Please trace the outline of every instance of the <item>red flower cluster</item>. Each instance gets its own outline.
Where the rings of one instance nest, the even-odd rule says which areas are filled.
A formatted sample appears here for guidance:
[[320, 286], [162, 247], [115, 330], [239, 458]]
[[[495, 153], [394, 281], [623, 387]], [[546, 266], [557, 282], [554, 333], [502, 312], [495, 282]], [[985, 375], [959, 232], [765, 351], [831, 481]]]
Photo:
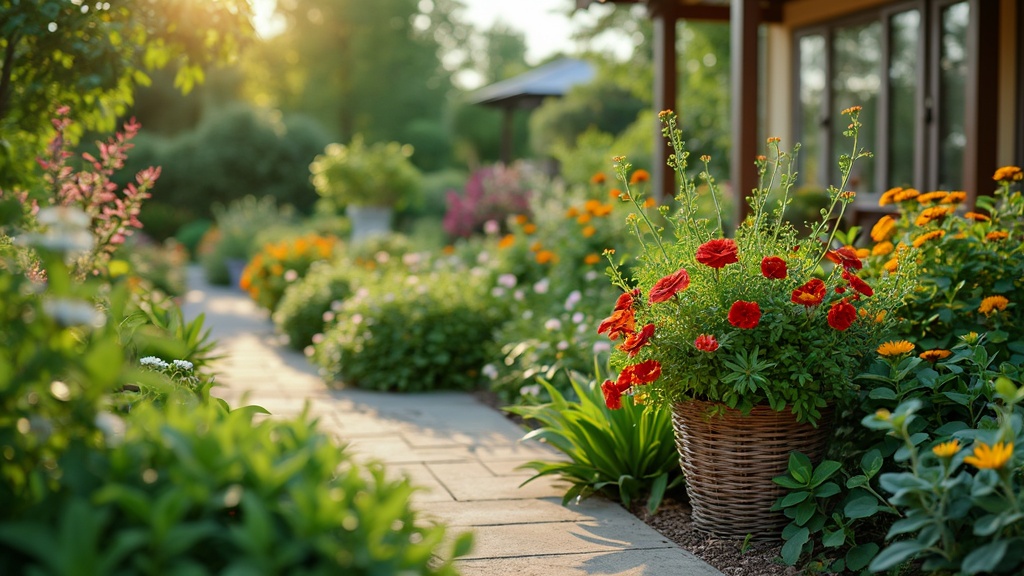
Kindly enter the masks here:
[[696, 260], [712, 268], [719, 269], [729, 264], [738, 262], [738, 247], [734, 240], [726, 238], [721, 239], [713, 239], [699, 246], [696, 252]]
[[655, 381], [661, 376], [661, 364], [655, 360], [647, 360], [636, 364], [625, 367], [619, 375], [616, 381], [607, 380], [602, 384], [602, 388], [608, 408], [616, 410], [621, 408], [621, 396], [634, 385], [644, 385]]

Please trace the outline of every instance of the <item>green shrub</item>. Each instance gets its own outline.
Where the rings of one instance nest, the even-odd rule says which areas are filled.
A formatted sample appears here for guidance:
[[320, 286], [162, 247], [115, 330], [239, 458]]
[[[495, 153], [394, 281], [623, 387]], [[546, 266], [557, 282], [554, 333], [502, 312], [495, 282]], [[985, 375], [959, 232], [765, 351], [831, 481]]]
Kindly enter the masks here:
[[522, 466], [537, 472], [526, 482], [553, 474], [572, 484], [563, 498], [563, 503], [599, 492], [621, 501], [626, 507], [646, 496], [647, 510], [652, 514], [656, 512], [666, 491], [681, 484], [683, 480], [669, 410], [647, 410], [632, 397], [623, 401], [621, 410], [610, 410], [606, 405], [602, 391], [596, 380], [583, 384], [573, 378], [572, 389], [581, 400], [571, 403], [554, 387], [541, 380], [552, 400], [543, 405], [508, 407], [508, 411], [540, 424], [539, 428], [527, 434], [523, 439], [539, 439], [568, 456], [570, 461], [533, 461]]
[[358, 272], [348, 265], [325, 261], [312, 264], [306, 275], [287, 287], [272, 317], [278, 331], [288, 336], [288, 346], [300, 351], [312, 343], [314, 335], [323, 332], [327, 319], [333, 319], [333, 313], [353, 291], [353, 278]]
[[188, 251], [190, 259], [195, 259], [198, 254], [198, 248], [201, 240], [214, 223], [210, 220], [205, 218], [192, 220], [179, 227], [174, 235], [175, 239], [185, 246]]
[[383, 390], [420, 391], [442, 388], [470, 389], [479, 384], [481, 369], [490, 357], [489, 344], [492, 332], [499, 320], [497, 311], [491, 308], [483, 280], [463, 272], [435, 272], [422, 275], [386, 274], [374, 284], [365, 286], [343, 303], [336, 315], [335, 322], [325, 333], [323, 340], [315, 346], [314, 358], [325, 378], [356, 386]]

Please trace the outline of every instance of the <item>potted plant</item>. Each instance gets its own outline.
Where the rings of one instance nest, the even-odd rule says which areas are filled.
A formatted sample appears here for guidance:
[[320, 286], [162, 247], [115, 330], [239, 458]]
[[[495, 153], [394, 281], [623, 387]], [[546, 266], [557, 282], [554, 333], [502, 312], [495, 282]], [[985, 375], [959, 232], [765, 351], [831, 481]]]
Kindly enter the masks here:
[[[840, 160], [843, 182], [828, 189], [829, 205], [805, 235], [788, 223], [784, 213], [794, 181], [794, 155], [780, 150], [778, 138], [768, 139], [770, 157], [757, 157], [761, 182], [748, 199], [752, 213], [729, 238], [723, 228], [720, 209], [716, 222], [696, 217], [696, 183], [686, 171], [688, 157], [672, 111], [661, 112], [663, 131], [676, 152], [669, 161], [682, 181], [676, 206], [647, 207], [639, 190], [629, 189], [629, 164], [616, 157], [616, 171], [635, 210], [626, 221], [644, 249], [626, 267], [612, 261], [611, 280], [624, 291], [597, 331], [619, 341], [611, 361], [620, 374], [602, 385], [609, 408], [619, 407], [623, 394], [639, 395], [654, 409], [671, 409], [696, 527], [721, 536], [734, 537], [776, 535], [787, 519], [770, 509], [780, 492], [770, 479], [785, 472], [790, 451], [799, 450], [813, 458], [823, 452], [830, 411], [848, 395], [863, 358], [871, 355], [897, 321], [895, 312], [913, 288], [914, 267], [909, 248], [901, 249], [897, 268], [869, 281], [860, 274], [864, 252], [846, 244], [835, 227], [856, 194], [846, 189], [852, 164], [870, 154], [857, 148], [859, 107], [848, 109], [853, 152]], [[700, 175], [717, 207], [719, 190], [707, 167], [711, 159], [704, 155]], [[775, 186], [781, 187], [781, 200], [772, 207], [766, 198]]]
[[412, 146], [395, 142], [366, 144], [362, 136], [356, 135], [348, 145], [336, 143], [329, 144], [321, 155], [316, 156], [310, 166], [311, 180], [318, 194], [336, 210], [344, 209], [351, 221], [353, 242], [371, 235], [390, 231], [393, 211], [415, 203], [421, 191], [421, 173], [409, 160], [413, 152]]

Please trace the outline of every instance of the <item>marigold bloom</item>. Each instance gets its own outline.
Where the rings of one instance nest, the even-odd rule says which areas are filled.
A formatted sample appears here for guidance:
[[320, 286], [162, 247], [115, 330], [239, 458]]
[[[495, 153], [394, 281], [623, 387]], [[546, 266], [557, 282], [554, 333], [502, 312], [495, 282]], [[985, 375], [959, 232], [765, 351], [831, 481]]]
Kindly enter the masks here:
[[761, 263], [761, 272], [763, 276], [769, 279], [785, 279], [787, 276], [787, 264], [782, 258], [775, 256], [766, 256]]
[[522, 214], [518, 214], [514, 216], [514, 219], [515, 223], [519, 225], [523, 225], [527, 223], [529, 219], [526, 215]]
[[932, 448], [932, 452], [937, 456], [941, 458], [952, 458], [960, 449], [959, 440], [954, 439], [949, 441], [938, 444]]
[[630, 184], [635, 184], [649, 181], [650, 177], [649, 172], [643, 169], [638, 169], [632, 173], [630, 177]]
[[983, 314], [988, 315], [995, 311], [1004, 311], [1010, 302], [1006, 297], [999, 295], [984, 297], [979, 307], [978, 311]]
[[734, 240], [726, 238], [720, 239], [713, 239], [699, 246], [696, 252], [696, 260], [712, 268], [719, 269], [729, 264], [738, 262], [738, 248]]
[[927, 350], [919, 354], [919, 357], [924, 360], [931, 362], [935, 362], [947, 358], [951, 355], [951, 351], [943, 349], [930, 349], [932, 350]]
[[953, 191], [948, 194], [941, 202], [943, 204], [957, 204], [961, 203], [966, 200], [967, 196], [966, 192], [962, 191]]
[[964, 213], [965, 218], [978, 222], [986, 222], [992, 219], [987, 215], [971, 211]]
[[530, 251], [533, 252], [539, 252], [542, 248], [543, 247], [541, 242], [540, 241], [536, 241], [530, 244]]
[[912, 244], [915, 248], [919, 248], [931, 240], [942, 238], [945, 234], [945, 230], [934, 230], [917, 236], [913, 239]]
[[940, 220], [956, 210], [950, 206], [935, 206], [933, 207], [927, 208], [918, 215], [915, 221], [915, 225], [920, 226], [924, 226], [936, 220]]
[[585, 256], [583, 262], [587, 265], [594, 265], [600, 262], [602, 258], [598, 254], [594, 253], [590, 253]]
[[588, 225], [581, 230], [582, 237], [588, 238], [592, 237], [596, 233], [596, 229], [593, 225]]
[[870, 235], [873, 241], [880, 242], [888, 240], [895, 231], [896, 220], [892, 216], [886, 215], [877, 221], [871, 230]]
[[893, 242], [886, 241], [882, 241], [874, 246], [872, 249], [871, 254], [875, 256], [884, 256], [889, 254], [893, 252], [894, 248]]
[[606, 182], [606, 176], [603, 172], [599, 172], [591, 176], [590, 182], [593, 184], [602, 184]]
[[998, 181], [1021, 181], [1024, 177], [1024, 172], [1022, 172], [1021, 168], [1016, 166], [1005, 166], [997, 169], [993, 176], [993, 180]]
[[525, 223], [522, 228], [524, 233], [529, 235], [535, 233], [537, 229], [536, 224], [530, 223]]
[[576, 220], [579, 225], [584, 225], [590, 222], [593, 216], [589, 213], [583, 213], [578, 216]]
[[572, 206], [566, 210], [565, 216], [567, 219], [571, 219], [575, 218], [579, 216], [579, 211], [576, 207]]
[[719, 344], [714, 335], [700, 334], [695, 340], [694, 344], [697, 349], [704, 352], [714, 352], [719, 348]]
[[934, 202], [940, 201], [946, 198], [949, 192], [941, 191], [934, 191], [926, 193], [920, 195], [916, 198], [919, 203], [924, 204], [928, 204]]
[[873, 288], [862, 279], [856, 275], [844, 270], [841, 276], [849, 283], [851, 288], [862, 295], [870, 297], [874, 294]]
[[823, 301], [826, 291], [825, 283], [820, 278], [813, 278], [806, 283], [793, 291], [791, 297], [791, 301], [796, 304], [800, 304], [807, 307], [817, 306]]
[[897, 203], [915, 199], [920, 195], [920, 191], [910, 188], [912, 189], [903, 189], [893, 195], [893, 201]]
[[652, 208], [656, 206], [657, 204], [656, 200], [652, 197], [647, 197], [642, 205], [646, 208]]
[[686, 289], [690, 283], [690, 278], [686, 268], [680, 268], [679, 270], [658, 280], [651, 289], [649, 295], [649, 302], [652, 304], [663, 302], [669, 300], [678, 292]]
[[540, 264], [544, 264], [555, 263], [558, 261], [558, 257], [553, 251], [549, 250], [541, 250], [536, 253], [535, 260]]
[[607, 407], [613, 410], [617, 410], [622, 408], [621, 399], [624, 391], [619, 389], [619, 388], [615, 381], [607, 380], [602, 384], [601, 389], [604, 395]]
[[642, 347], [648, 344], [655, 331], [654, 323], [646, 325], [639, 331], [627, 336], [623, 343], [618, 346], [619, 350], [628, 353], [629, 357], [635, 357], [639, 352]]
[[728, 314], [728, 320], [730, 324], [742, 329], [753, 329], [758, 325], [761, 315], [761, 311], [757, 302], [735, 301], [731, 307]]
[[859, 270], [864, 266], [857, 254], [855, 249], [847, 246], [844, 246], [834, 250], [828, 250], [825, 255], [827, 259], [838, 265], [848, 270], [852, 269]]
[[622, 335], [628, 335], [635, 332], [635, 314], [631, 308], [613, 310], [612, 315], [602, 321], [599, 325], [597, 332], [599, 334], [606, 334], [612, 340], [616, 340]]
[[591, 213], [596, 217], [600, 217], [607, 216], [613, 211], [613, 206], [609, 204], [603, 204], [599, 203], [591, 209]]
[[998, 231], [992, 231], [986, 234], [985, 239], [989, 241], [999, 241], [1007, 239], [1009, 236], [1008, 232], [996, 230]]
[[879, 206], [882, 207], [887, 205], [893, 203], [895, 195], [904, 189], [900, 187], [896, 187], [890, 189], [883, 193], [881, 195], [879, 199]]
[[620, 199], [622, 192], [620, 189], [616, 188], [612, 188], [609, 192], [609, 197], [613, 198]]
[[889, 273], [893, 273], [897, 270], [898, 266], [898, 262], [897, 258], [892, 258], [883, 265], [883, 269]]
[[846, 298], [844, 298], [830, 307], [827, 317], [828, 324], [833, 328], [839, 331], [844, 331], [850, 327], [857, 318], [856, 308], [849, 303]]
[[901, 356], [913, 352], [915, 345], [907, 340], [899, 340], [897, 341], [888, 341], [880, 345], [877, 349], [877, 353], [882, 356], [889, 357]]
[[992, 446], [982, 442], [977, 442], [974, 448], [972, 455], [964, 458], [964, 462], [973, 466], [979, 469], [1000, 469], [1009, 461], [1013, 454], [1014, 444], [1010, 443], [999, 442]]
[[660, 363], [656, 360], [651, 359], [632, 365], [626, 366], [620, 373], [617, 383], [620, 387], [627, 383], [631, 386], [648, 384], [654, 382], [660, 377], [662, 369]]
[[641, 295], [641, 291], [638, 287], [628, 292], [625, 292], [617, 298], [614, 308], [615, 311], [621, 310], [632, 309], [635, 299]]

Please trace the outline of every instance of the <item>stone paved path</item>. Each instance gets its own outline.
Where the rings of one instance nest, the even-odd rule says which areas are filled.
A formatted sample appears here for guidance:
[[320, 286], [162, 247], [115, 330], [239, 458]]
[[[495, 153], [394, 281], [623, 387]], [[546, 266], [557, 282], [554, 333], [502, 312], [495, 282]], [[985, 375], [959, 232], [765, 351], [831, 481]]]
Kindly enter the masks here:
[[532, 575], [567, 576], [602, 574], [658, 576], [722, 576], [718, 571], [666, 539], [613, 502], [595, 497], [565, 508], [560, 503], [566, 487], [553, 480], [538, 480], [520, 488], [529, 473], [515, 468], [528, 460], [558, 458], [558, 454], [542, 444], [518, 442], [524, 431], [496, 411], [464, 393], [394, 394], [327, 387], [306, 358], [281, 345], [265, 312], [259, 309], [239, 290], [207, 286], [198, 267], [189, 270], [189, 290], [183, 308], [188, 319], [203, 313], [224, 358], [217, 364], [219, 385], [213, 392], [233, 405], [256, 404], [283, 418], [300, 414], [305, 406], [323, 431], [350, 445], [357, 458], [374, 458], [385, 462], [392, 473], [409, 475], [413, 483], [423, 488], [413, 499], [413, 506], [425, 516], [446, 523], [453, 533], [471, 529], [476, 536], [472, 553], [458, 564], [464, 576]]

